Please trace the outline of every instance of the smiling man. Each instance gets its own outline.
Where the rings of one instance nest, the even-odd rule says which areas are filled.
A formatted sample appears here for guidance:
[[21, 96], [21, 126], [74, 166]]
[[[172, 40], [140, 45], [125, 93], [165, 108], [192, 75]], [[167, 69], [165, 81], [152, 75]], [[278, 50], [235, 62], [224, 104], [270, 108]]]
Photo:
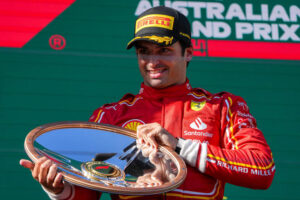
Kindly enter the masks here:
[[154, 44], [150, 42], [143, 41], [139, 41], [136, 46], [136, 50], [138, 58], [139, 69], [144, 80], [144, 85], [159, 89], [160, 88], [165, 88], [173, 85], [177, 85], [182, 84], [186, 82], [186, 65], [187, 61], [191, 60], [193, 51], [191, 47], [187, 48], [183, 56], [181, 51], [182, 49], [180, 43], [178, 42], [170, 46], [164, 47]]
[[[122, 127], [127, 127], [133, 122], [140, 124], [137, 128], [137, 144], [144, 154], [150, 157], [154, 163], [160, 163], [158, 169], [164, 169], [164, 162], [157, 162], [156, 151], [159, 145], [165, 145], [175, 150], [186, 162], [188, 169], [187, 178], [179, 188], [163, 194], [152, 196], [134, 196], [112, 195], [112, 199], [213, 199], [222, 200], [224, 193], [225, 184], [230, 183], [235, 185], [257, 189], [267, 189], [271, 184], [275, 171], [275, 166], [270, 149], [261, 131], [257, 128], [255, 119], [249, 112], [248, 106], [242, 98], [226, 92], [212, 94], [201, 88], [192, 88], [186, 76], [187, 65], [191, 61], [193, 52], [191, 44], [191, 34], [190, 25], [186, 17], [177, 11], [167, 7], [155, 7], [146, 11], [139, 16], [136, 22], [134, 37], [128, 44], [127, 48], [135, 47], [140, 71], [143, 78], [140, 91], [137, 95], [127, 94], [118, 102], [107, 104], [95, 110], [89, 121], [115, 125]], [[45, 158], [41, 158], [35, 165], [29, 161], [23, 159], [20, 164], [31, 170], [34, 178], [39, 181], [52, 199], [95, 199], [99, 198], [100, 193], [63, 182], [61, 174], [57, 173], [56, 166]], [[166, 171], [161, 170], [154, 174], [149, 174], [138, 182], [142, 188], [151, 185], [163, 184]]]

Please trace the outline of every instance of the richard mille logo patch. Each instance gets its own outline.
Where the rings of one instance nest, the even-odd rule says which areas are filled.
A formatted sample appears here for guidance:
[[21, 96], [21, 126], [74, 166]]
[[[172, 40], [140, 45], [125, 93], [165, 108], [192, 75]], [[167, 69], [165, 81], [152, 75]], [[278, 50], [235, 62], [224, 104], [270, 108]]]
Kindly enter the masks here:
[[192, 129], [199, 130], [204, 130], [208, 127], [207, 126], [200, 118], [199, 116], [198, 118], [194, 120], [195, 121], [191, 123], [190, 126]]

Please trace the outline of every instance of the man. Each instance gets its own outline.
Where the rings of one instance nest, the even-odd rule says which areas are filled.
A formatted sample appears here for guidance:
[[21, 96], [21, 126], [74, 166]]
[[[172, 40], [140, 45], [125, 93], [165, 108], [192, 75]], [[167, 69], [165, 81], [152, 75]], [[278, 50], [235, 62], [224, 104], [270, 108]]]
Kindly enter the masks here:
[[[137, 143], [142, 152], [154, 157], [158, 145], [166, 145], [177, 151], [187, 164], [188, 170], [187, 178], [181, 186], [173, 191], [164, 194], [143, 197], [137, 196], [112, 195], [112, 199], [223, 199], [225, 182], [241, 186], [258, 189], [265, 189], [270, 186], [275, 172], [275, 167], [270, 149], [265, 140], [261, 131], [256, 128], [256, 121], [250, 113], [245, 101], [240, 97], [224, 92], [216, 94], [212, 94], [202, 89], [191, 87], [186, 76], [187, 65], [191, 61], [193, 52], [191, 45], [191, 35], [190, 26], [187, 18], [180, 13], [170, 8], [162, 7], [156, 7], [146, 11], [139, 16], [136, 22], [134, 38], [128, 44], [127, 48], [135, 47], [140, 71], [144, 81], [141, 86], [139, 94], [135, 95], [127, 94], [118, 102], [105, 105], [95, 111], [89, 120], [93, 122], [111, 124], [124, 127], [133, 122], [140, 124], [137, 128]], [[21, 165], [31, 170], [34, 178], [39, 181], [52, 199], [99, 199], [99, 193], [94, 191], [75, 186], [62, 181], [62, 175], [56, 171], [56, 165], [45, 158], [41, 158], [34, 164], [26, 160], [21, 160]], [[164, 181], [158, 176], [153, 175], [142, 181], [142, 186], [160, 184]]]

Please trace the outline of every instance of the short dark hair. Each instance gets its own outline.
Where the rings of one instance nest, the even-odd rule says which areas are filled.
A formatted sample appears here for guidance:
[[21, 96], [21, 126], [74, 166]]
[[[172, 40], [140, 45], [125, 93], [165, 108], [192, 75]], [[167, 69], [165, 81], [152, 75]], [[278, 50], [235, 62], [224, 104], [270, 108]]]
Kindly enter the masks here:
[[[189, 45], [185, 42], [184, 42], [181, 40], [179, 40], [179, 44], [180, 42], [182, 56], [184, 56], [185, 50], [187, 48], [191, 47], [191, 45]], [[187, 63], [187, 67], [189, 64], [189, 60]]]
[[184, 42], [181, 40], [179, 40], [179, 42], [181, 46], [182, 52], [182, 56], [183, 56], [186, 48], [191, 47], [189, 46]]

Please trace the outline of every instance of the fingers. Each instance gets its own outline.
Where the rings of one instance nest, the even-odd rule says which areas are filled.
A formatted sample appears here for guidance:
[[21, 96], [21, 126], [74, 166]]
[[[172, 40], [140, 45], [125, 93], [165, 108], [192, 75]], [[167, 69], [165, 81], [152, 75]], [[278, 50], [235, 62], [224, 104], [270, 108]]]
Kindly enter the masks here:
[[55, 177], [56, 179], [57, 173], [57, 166], [55, 164], [51, 164], [51, 167], [50, 165], [49, 170], [46, 177], [46, 182], [49, 186], [50, 185], [54, 182]]
[[161, 158], [159, 153], [157, 152], [150, 152], [149, 157], [149, 161], [157, 167], [157, 165], [160, 165], [161, 163]]
[[168, 163], [164, 162], [164, 159], [158, 151], [158, 145], [164, 145], [175, 149], [178, 140], [174, 137], [158, 123], [152, 123], [150, 124], [141, 125], [137, 127], [137, 141], [136, 139], [137, 146], [142, 152], [144, 157], [149, 157], [150, 162], [155, 166], [155, 170], [150, 175], [145, 175], [138, 178], [137, 183], [137, 187], [143, 187], [158, 186], [164, 184], [162, 183], [168, 181], [175, 176], [171, 174], [172, 167], [171, 169], [168, 165]]
[[150, 132], [147, 134], [147, 138], [146, 138], [150, 146], [154, 149], [158, 149], [158, 144], [156, 138], [156, 137], [159, 133], [160, 129], [156, 130], [158, 129], [154, 129], [154, 130]]
[[55, 178], [53, 184], [52, 184], [54, 188], [62, 188], [63, 186], [63, 182], [62, 184], [63, 177], [62, 173], [58, 173]]
[[159, 178], [153, 177], [151, 173], [148, 173], [144, 175], [140, 177], [139, 177], [136, 183], [135, 187], [153, 187], [162, 185], [163, 183]]
[[28, 160], [22, 159], [20, 161], [20, 165], [31, 170], [32, 175], [35, 180], [36, 180], [47, 189], [47, 190], [56, 194], [60, 193], [63, 190], [64, 186], [63, 181], [62, 183], [63, 177], [62, 173], [58, 173], [57, 170], [58, 169], [56, 164], [54, 163], [49, 159], [45, 157], [42, 157], [37, 160], [35, 164]]
[[136, 140], [136, 145], [138, 149], [140, 149], [144, 146], [145, 142], [144, 144], [143, 139], [139, 138], [137, 139]]
[[140, 125], [137, 128], [137, 138], [138, 138], [141, 145], [145, 145], [150, 146], [154, 149], [156, 149], [158, 148], [158, 144], [156, 138], [162, 130], [162, 127], [157, 123], [150, 123], [152, 124]]
[[149, 145], [148, 145], [144, 143], [142, 143], [140, 139], [137, 139], [136, 144], [137, 144], [137, 148], [141, 150], [143, 156], [145, 157], [149, 157], [150, 154], [154, 152], [156, 153], [158, 150]]
[[31, 161], [23, 159], [21, 159], [19, 163], [21, 163], [19, 164], [25, 168], [32, 170], [34, 167], [35, 166], [34, 163], [31, 162]]
[[50, 166], [52, 165], [52, 161], [51, 160], [47, 160], [41, 164], [40, 167], [38, 176], [38, 180], [41, 184], [45, 185], [43, 184], [47, 184], [47, 178]]
[[48, 185], [53, 185], [53, 187], [59, 187], [61, 185], [63, 176], [62, 173], [57, 173], [57, 166], [56, 164], [52, 164], [49, 168], [49, 170], [46, 181]]
[[147, 182], [148, 181], [146, 180], [151, 178], [151, 174], [150, 173], [146, 173], [148, 174], [144, 174], [143, 176], [138, 177], [137, 182], [136, 180], [136, 185], [134, 186], [139, 187], [145, 187]]
[[144, 145], [152, 146], [153, 149], [158, 149], [158, 145], [162, 145], [170, 147], [175, 150], [178, 140], [173, 136], [165, 129], [159, 124], [157, 123], [149, 123], [151, 124], [139, 125], [137, 128], [137, 135], [138, 141], [136, 142], [140, 142], [141, 145], [146, 144]]
[[164, 172], [160, 170], [155, 170], [151, 175], [151, 179], [154, 180], [155, 184], [158, 185], [162, 185], [163, 183], [163, 178], [162, 180], [163, 174]]
[[57, 165], [53, 163], [51, 163], [51, 164], [48, 171], [46, 179], [46, 183], [42, 185], [44, 185], [47, 188], [52, 190], [52, 192], [57, 194], [61, 192], [63, 190], [64, 186], [63, 182], [63, 177], [62, 173], [58, 173], [57, 170]]
[[45, 157], [41, 157], [43, 158], [38, 159], [36, 163], [35, 164], [34, 169], [33, 167], [32, 174], [33, 178], [37, 180], [38, 181], [39, 181], [39, 177], [40, 169], [41, 165], [48, 159]]

